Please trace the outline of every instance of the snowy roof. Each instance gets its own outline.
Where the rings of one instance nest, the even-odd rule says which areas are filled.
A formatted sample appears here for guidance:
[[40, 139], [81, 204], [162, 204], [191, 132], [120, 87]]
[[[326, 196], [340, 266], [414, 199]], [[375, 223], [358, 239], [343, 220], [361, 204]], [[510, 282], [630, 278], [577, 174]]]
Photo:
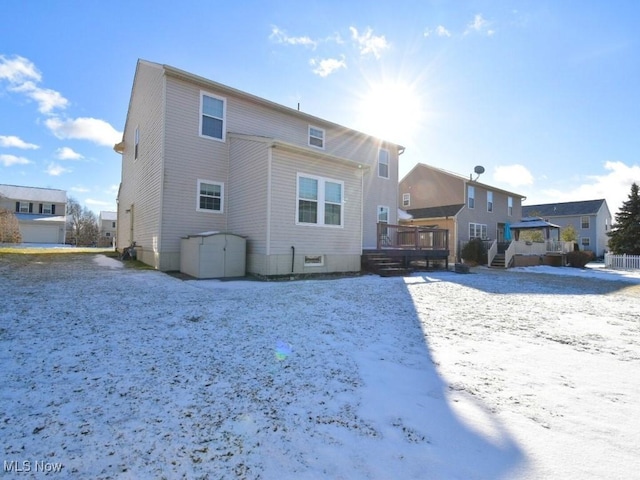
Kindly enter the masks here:
[[100, 214], [100, 220], [116, 221], [117, 219], [117, 212], [109, 211], [101, 211]]
[[15, 213], [15, 217], [20, 221], [39, 222], [54, 223], [59, 222], [66, 223], [66, 216], [55, 216], [44, 214], [33, 214], [19, 213]]
[[67, 203], [67, 196], [66, 191], [62, 190], [36, 187], [31, 187], [10, 185], [0, 184], [0, 196], [17, 201], [33, 201], [40, 202], [63, 203]]

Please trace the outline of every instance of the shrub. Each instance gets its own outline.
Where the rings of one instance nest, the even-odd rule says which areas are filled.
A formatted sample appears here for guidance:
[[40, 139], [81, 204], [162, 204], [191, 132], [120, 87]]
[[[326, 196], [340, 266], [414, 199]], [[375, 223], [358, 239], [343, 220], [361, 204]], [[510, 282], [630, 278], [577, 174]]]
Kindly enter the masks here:
[[574, 251], [567, 254], [567, 262], [569, 266], [577, 268], [584, 268], [588, 263], [594, 259], [594, 253], [591, 251]]
[[487, 264], [487, 252], [485, 244], [480, 238], [473, 238], [464, 246], [461, 252], [461, 255], [465, 262], [471, 263], [482, 264]]
[[21, 243], [22, 240], [18, 221], [13, 212], [5, 209], [0, 209], [0, 243]]

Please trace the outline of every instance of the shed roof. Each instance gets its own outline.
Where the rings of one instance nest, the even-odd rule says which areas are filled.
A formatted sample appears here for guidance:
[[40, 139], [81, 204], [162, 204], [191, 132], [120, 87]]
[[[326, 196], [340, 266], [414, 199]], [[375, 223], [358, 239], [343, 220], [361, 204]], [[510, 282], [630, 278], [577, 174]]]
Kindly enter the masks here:
[[533, 215], [545, 217], [564, 216], [587, 215], [596, 215], [606, 200], [604, 199], [593, 200], [544, 204], [522, 206], [523, 215]]

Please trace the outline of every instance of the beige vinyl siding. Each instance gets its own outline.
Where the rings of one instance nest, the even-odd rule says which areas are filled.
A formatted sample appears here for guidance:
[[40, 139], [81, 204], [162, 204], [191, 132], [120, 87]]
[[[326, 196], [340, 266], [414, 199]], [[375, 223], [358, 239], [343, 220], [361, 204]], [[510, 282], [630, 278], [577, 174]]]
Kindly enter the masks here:
[[[164, 116], [163, 94], [164, 78], [162, 69], [142, 62], [138, 64], [124, 135], [125, 149], [122, 158], [122, 185], [119, 196], [118, 215], [118, 245], [123, 248], [129, 245], [131, 241], [135, 241], [147, 255], [160, 248], [158, 241], [160, 223], [161, 199]], [[140, 126], [140, 139], [138, 159], [134, 161], [134, 143], [135, 129]], [[148, 256], [146, 261], [158, 268], [157, 258]], [[130, 238], [132, 212], [127, 212], [134, 204], [133, 217], [133, 239]]]
[[[227, 227], [226, 219], [228, 168], [228, 144], [204, 137], [199, 135], [200, 98], [201, 90], [185, 82], [168, 77], [166, 85], [166, 120], [163, 201], [162, 252], [174, 259], [179, 257], [181, 237], [208, 231], [225, 231]], [[224, 183], [223, 213], [197, 211], [198, 192], [197, 185], [198, 179]]]
[[[466, 195], [465, 180], [461, 177], [435, 169], [423, 164], [418, 164], [399, 183], [399, 200], [401, 203], [401, 197], [403, 193], [411, 193], [411, 204], [410, 209], [414, 209], [461, 204], [466, 204]], [[476, 205], [479, 203], [476, 197]], [[484, 207], [486, 211], [486, 203]]]
[[230, 137], [228, 139], [230, 146], [230, 172], [228, 186], [228, 228], [230, 232], [247, 237], [247, 252], [249, 254], [266, 254], [267, 220], [268, 157], [271, 148], [269, 142]]
[[[356, 168], [316, 159], [311, 159], [277, 148], [273, 150], [272, 168], [271, 207], [271, 232], [270, 251], [272, 255], [290, 255], [292, 246], [296, 247], [296, 255], [343, 254], [361, 254], [360, 236], [361, 224], [360, 170]], [[344, 182], [343, 227], [312, 225], [296, 225], [297, 185], [298, 173], [312, 175]]]

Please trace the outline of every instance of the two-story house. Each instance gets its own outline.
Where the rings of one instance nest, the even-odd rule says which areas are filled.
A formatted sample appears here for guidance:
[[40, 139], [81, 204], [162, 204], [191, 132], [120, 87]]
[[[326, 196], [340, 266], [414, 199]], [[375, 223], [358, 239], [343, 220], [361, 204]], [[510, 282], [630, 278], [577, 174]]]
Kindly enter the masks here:
[[400, 221], [405, 224], [430, 226], [449, 229], [450, 260], [456, 260], [463, 245], [473, 238], [503, 242], [509, 225], [520, 220], [522, 216], [522, 195], [497, 188], [479, 182], [475, 179], [466, 177], [424, 164], [418, 163], [402, 179], [399, 184], [399, 206], [413, 218]]
[[605, 199], [531, 205], [522, 206], [523, 216], [540, 217], [559, 226], [563, 229], [570, 225], [574, 228], [578, 236], [577, 242], [582, 250], [591, 250], [598, 257], [602, 257], [608, 249], [608, 238], [607, 233], [611, 228], [612, 217]]
[[232, 233], [247, 238], [246, 268], [248, 272], [266, 276], [307, 273], [359, 271], [363, 247], [376, 246], [377, 222], [384, 211], [388, 222], [397, 223], [398, 158], [405, 148], [169, 66], [138, 60], [122, 141], [113, 148], [122, 155], [122, 179], [118, 195], [117, 244], [121, 249], [135, 242], [137, 258], [162, 271], [180, 270], [181, 237], [212, 231]]
[[113, 246], [115, 242], [117, 227], [117, 212], [109, 211], [100, 211], [98, 224], [99, 230], [99, 246]]
[[25, 243], [65, 244], [66, 207], [67, 199], [66, 190], [10, 185], [0, 185], [0, 209], [6, 209], [14, 212], [19, 224], [22, 242]]

